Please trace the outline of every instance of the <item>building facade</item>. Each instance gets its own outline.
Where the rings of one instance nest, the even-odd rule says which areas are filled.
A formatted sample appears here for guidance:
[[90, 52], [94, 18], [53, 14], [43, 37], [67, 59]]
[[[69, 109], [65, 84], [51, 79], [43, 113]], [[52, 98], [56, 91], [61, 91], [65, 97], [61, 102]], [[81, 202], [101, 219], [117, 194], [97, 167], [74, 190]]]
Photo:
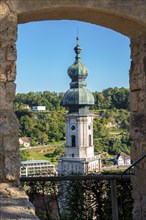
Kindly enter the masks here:
[[19, 144], [24, 146], [25, 147], [30, 147], [30, 138], [28, 137], [20, 137], [19, 140]]
[[68, 69], [68, 74], [71, 79], [70, 88], [65, 94], [63, 100], [63, 105], [69, 109], [68, 114], [65, 116], [66, 120], [66, 137], [65, 156], [61, 157], [58, 162], [58, 173], [63, 175], [68, 174], [79, 173], [100, 172], [101, 168], [101, 162], [100, 155], [94, 155], [93, 134], [93, 120], [95, 116], [89, 112], [89, 107], [94, 104], [94, 98], [91, 92], [87, 88], [85, 80], [88, 74], [88, 70], [85, 65], [83, 65], [80, 59], [80, 55], [81, 49], [78, 43], [78, 37], [77, 39], [77, 44], [74, 49], [76, 54], [75, 61]]
[[119, 153], [115, 158], [115, 162], [114, 160], [115, 164], [115, 165], [120, 166], [126, 166], [131, 165], [131, 157], [125, 153], [123, 152]]
[[32, 106], [32, 110], [35, 111], [46, 111], [46, 106]]
[[56, 171], [55, 166], [48, 161], [46, 160], [29, 160], [27, 161], [23, 161], [21, 162], [21, 166], [20, 173], [21, 177], [40, 176], [48, 176], [55, 175], [56, 173]]

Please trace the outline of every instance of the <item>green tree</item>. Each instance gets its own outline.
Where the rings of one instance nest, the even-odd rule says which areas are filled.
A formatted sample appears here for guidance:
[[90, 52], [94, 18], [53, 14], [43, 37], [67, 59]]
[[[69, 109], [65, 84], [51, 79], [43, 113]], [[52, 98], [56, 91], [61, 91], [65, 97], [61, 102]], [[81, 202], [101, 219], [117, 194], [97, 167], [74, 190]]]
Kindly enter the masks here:
[[48, 135], [46, 133], [42, 132], [40, 132], [38, 137], [38, 141], [39, 143], [45, 145], [43, 144], [48, 143]]
[[25, 150], [20, 150], [20, 157], [21, 161], [25, 161], [28, 160], [29, 156], [29, 153]]

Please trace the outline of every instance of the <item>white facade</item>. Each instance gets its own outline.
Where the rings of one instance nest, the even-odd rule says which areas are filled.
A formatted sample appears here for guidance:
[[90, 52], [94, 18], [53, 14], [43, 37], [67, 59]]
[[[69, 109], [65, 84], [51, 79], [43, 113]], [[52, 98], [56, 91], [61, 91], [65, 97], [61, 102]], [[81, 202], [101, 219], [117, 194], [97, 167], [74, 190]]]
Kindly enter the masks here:
[[35, 111], [46, 111], [46, 106], [32, 106], [32, 110]]
[[119, 166], [124, 166], [131, 165], [131, 160], [130, 156], [126, 154], [123, 152], [120, 153], [120, 154], [115, 157], [115, 164]]
[[31, 109], [30, 106], [25, 104], [24, 107], [24, 109]]
[[85, 158], [89, 158], [94, 156], [93, 135], [93, 116], [82, 116], [78, 117], [70, 115], [66, 116], [66, 157], [74, 157]]
[[58, 162], [58, 173], [61, 174], [82, 173], [96, 172], [100, 172], [102, 167], [100, 155], [94, 155], [93, 136], [93, 120], [94, 116], [91, 114], [81, 116], [73, 114], [70, 114], [66, 115], [66, 139], [65, 156], [60, 158]]
[[93, 115], [89, 111], [89, 106], [94, 105], [94, 98], [92, 93], [88, 89], [85, 80], [88, 74], [88, 70], [86, 66], [81, 63], [80, 56], [81, 49], [78, 43], [79, 38], [77, 36], [77, 44], [74, 50], [76, 54], [75, 58], [75, 62], [68, 68], [68, 74], [71, 79], [70, 88], [64, 95], [63, 102], [63, 106], [68, 107], [69, 112], [66, 116], [66, 137], [65, 156], [60, 158], [58, 162], [58, 172], [60, 175], [77, 173], [100, 172], [101, 168], [101, 164], [100, 155], [96, 156], [94, 155], [93, 136]]
[[25, 147], [30, 147], [30, 138], [26, 137], [22, 137], [18, 139], [20, 140], [19, 141], [20, 145], [23, 145]]
[[55, 166], [48, 161], [46, 160], [28, 160], [30, 161], [25, 161], [21, 162], [21, 164], [20, 175], [25, 177], [32, 176], [46, 176], [55, 175], [56, 173], [56, 171]]

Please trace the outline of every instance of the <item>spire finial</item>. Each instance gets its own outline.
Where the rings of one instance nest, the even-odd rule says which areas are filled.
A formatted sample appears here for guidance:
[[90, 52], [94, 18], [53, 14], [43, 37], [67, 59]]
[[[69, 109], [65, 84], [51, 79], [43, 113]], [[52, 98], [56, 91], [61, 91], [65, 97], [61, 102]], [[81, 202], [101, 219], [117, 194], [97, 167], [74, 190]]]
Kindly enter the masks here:
[[79, 43], [78, 28], [77, 30], [77, 38], [76, 36], [77, 44], [75, 48], [74, 48], [76, 55], [75, 59], [76, 57], [76, 61], [78, 61], [80, 58], [80, 53], [82, 49], [80, 48]]

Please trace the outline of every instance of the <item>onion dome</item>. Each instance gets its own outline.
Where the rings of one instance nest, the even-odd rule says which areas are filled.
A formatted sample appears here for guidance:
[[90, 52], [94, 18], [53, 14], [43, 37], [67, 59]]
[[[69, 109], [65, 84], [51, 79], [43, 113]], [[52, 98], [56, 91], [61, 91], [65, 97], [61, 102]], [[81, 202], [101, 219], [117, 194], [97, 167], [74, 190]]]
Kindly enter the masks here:
[[66, 106], [70, 107], [73, 106], [79, 106], [77, 107], [83, 106], [81, 107], [86, 106], [93, 105], [94, 103], [94, 98], [92, 94], [87, 88], [87, 86], [85, 80], [88, 74], [88, 70], [86, 66], [81, 62], [80, 57], [81, 48], [80, 47], [78, 44], [78, 36], [77, 39], [77, 44], [74, 50], [76, 54], [75, 61], [68, 69], [68, 74], [71, 79], [70, 88], [65, 94], [63, 100], [63, 105]]

